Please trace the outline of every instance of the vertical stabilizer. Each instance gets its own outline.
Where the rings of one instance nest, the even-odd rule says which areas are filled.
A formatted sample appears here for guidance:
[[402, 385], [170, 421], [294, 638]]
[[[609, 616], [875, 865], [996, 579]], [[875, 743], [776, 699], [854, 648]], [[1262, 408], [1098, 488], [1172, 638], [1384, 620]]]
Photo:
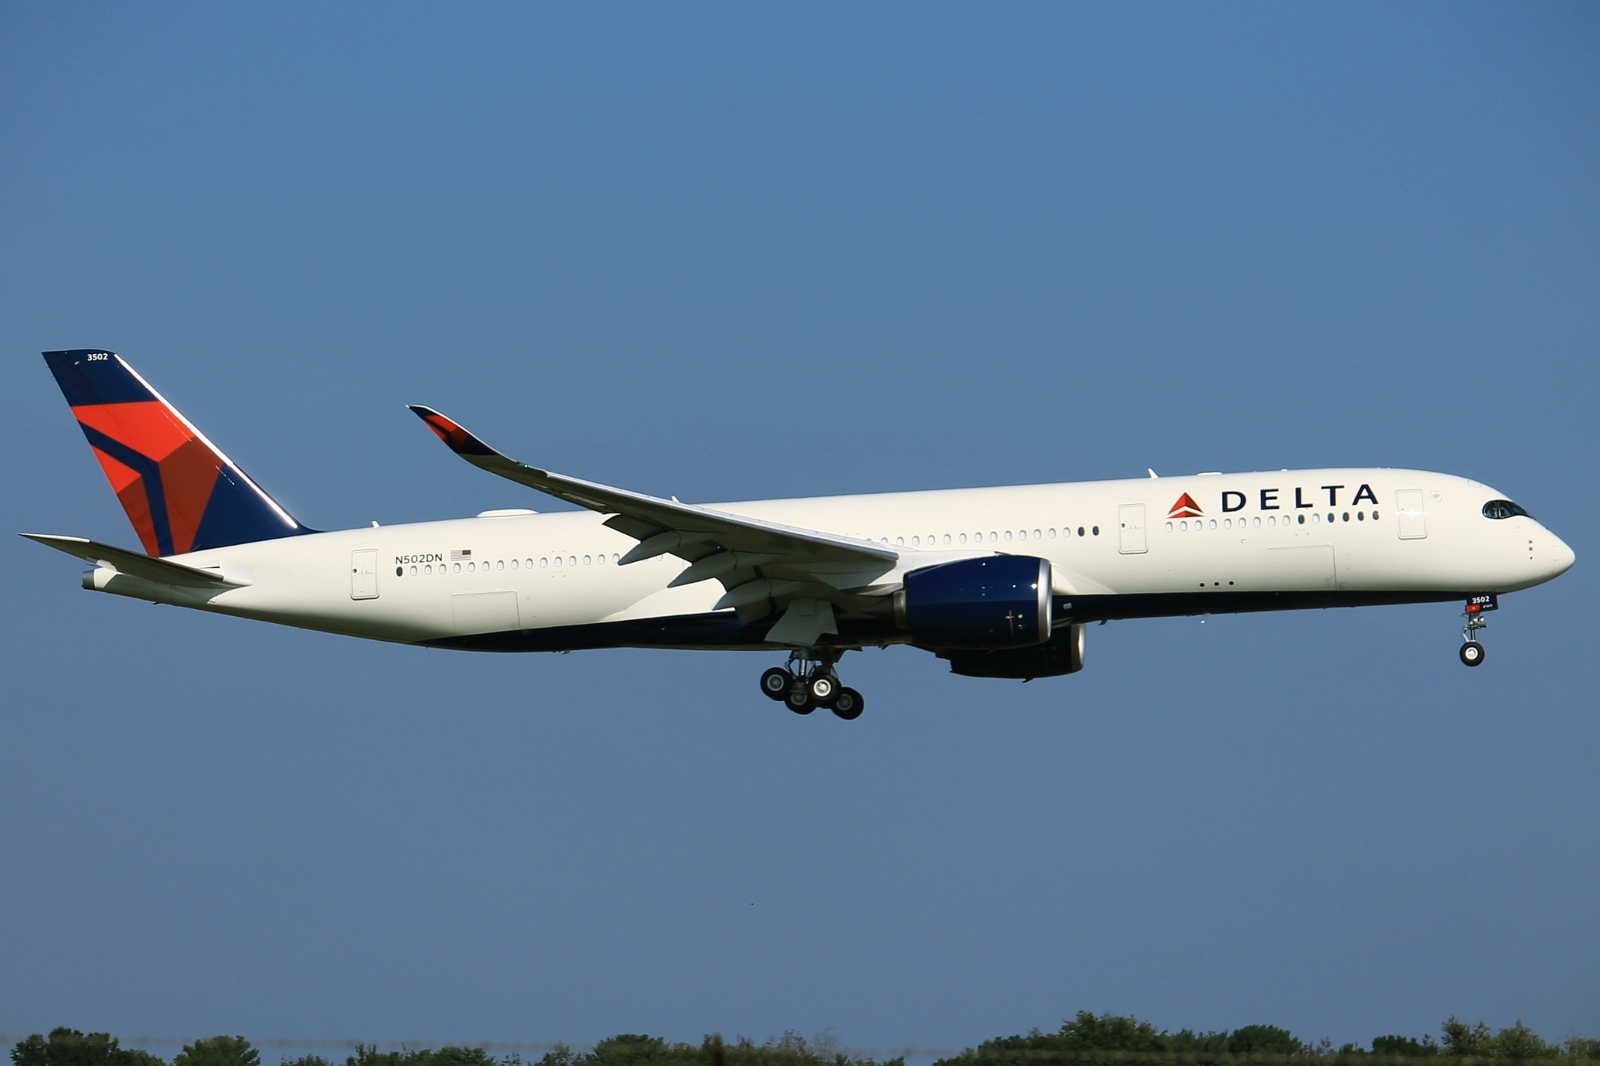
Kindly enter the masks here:
[[148, 555], [165, 556], [312, 532], [273, 500], [116, 354], [99, 348], [43, 352], [45, 359]]

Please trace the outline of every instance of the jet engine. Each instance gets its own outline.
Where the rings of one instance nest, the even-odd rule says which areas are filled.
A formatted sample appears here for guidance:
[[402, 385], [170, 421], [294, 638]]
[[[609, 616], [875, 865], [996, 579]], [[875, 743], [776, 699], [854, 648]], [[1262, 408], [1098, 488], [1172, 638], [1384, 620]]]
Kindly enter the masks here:
[[983, 651], [1026, 648], [1047, 642], [1051, 636], [1051, 570], [1049, 561], [1035, 557], [1002, 555], [962, 560], [912, 571], [905, 576], [903, 589], [896, 595], [897, 621], [910, 632], [913, 644], [926, 648]]
[[959, 651], [939, 652], [940, 656], [950, 661], [952, 673], [964, 676], [1029, 680], [1075, 673], [1083, 668], [1084, 635], [1085, 625], [1071, 624], [1057, 629], [1050, 640], [1032, 647], [991, 651]]

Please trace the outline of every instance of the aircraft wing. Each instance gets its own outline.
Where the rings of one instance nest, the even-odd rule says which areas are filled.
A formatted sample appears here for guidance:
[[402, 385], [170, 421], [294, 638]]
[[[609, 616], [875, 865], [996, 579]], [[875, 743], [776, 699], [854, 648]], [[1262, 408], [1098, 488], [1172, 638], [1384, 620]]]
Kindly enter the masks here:
[[896, 569], [901, 554], [885, 545], [775, 523], [580, 480], [522, 464], [494, 450], [458, 424], [431, 408], [412, 404], [411, 408], [452, 451], [477, 467], [577, 505], [611, 516], [604, 524], [640, 542], [619, 561], [625, 565], [669, 553], [692, 564], [671, 583], [675, 586], [716, 578], [727, 591], [716, 606], [737, 608], [745, 620], [763, 617], [775, 607], [798, 598], [824, 598], [849, 608], [850, 594], [873, 596], [898, 586], [873, 589], [874, 581]]
[[219, 572], [195, 567], [77, 537], [23, 533], [22, 536], [98, 566], [150, 581], [173, 586], [218, 589], [237, 587], [240, 583], [226, 578]]

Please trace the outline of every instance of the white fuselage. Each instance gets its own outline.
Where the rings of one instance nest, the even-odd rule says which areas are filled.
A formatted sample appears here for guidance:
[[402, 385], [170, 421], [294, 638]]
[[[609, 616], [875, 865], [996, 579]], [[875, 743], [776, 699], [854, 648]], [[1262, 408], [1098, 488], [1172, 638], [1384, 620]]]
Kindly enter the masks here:
[[[1060, 610], [1078, 619], [1271, 609], [1270, 594], [1298, 594], [1278, 606], [1330, 605], [1449, 599], [1476, 593], [1515, 591], [1551, 579], [1572, 565], [1573, 552], [1530, 516], [1487, 519], [1482, 506], [1501, 494], [1460, 476], [1399, 469], [1325, 469], [759, 501], [716, 505], [720, 511], [889, 545], [902, 556], [897, 571], [992, 552], [1049, 559]], [[636, 540], [606, 527], [598, 513], [579, 511], [548, 514], [523, 513], [312, 534], [219, 548], [176, 558], [247, 584], [221, 590], [177, 589], [100, 568], [85, 575], [86, 587], [279, 623], [387, 641], [421, 643], [506, 631], [560, 633], [530, 650], [617, 644], [690, 647], [765, 647], [758, 635], [744, 644], [627, 626], [602, 641], [585, 640], [584, 627], [710, 617], [724, 589], [714, 580], [667, 588], [687, 563], [670, 555], [618, 566]], [[872, 637], [872, 644], [900, 639], [891, 633]]]

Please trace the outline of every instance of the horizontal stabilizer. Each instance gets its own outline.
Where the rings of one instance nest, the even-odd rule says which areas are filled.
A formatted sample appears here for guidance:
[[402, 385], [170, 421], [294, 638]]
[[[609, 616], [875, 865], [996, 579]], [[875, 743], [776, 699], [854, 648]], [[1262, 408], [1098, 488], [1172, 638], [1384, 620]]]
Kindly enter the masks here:
[[98, 566], [149, 581], [172, 586], [219, 589], [239, 586], [240, 582], [227, 580], [221, 573], [190, 566], [77, 537], [21, 533], [24, 537]]

